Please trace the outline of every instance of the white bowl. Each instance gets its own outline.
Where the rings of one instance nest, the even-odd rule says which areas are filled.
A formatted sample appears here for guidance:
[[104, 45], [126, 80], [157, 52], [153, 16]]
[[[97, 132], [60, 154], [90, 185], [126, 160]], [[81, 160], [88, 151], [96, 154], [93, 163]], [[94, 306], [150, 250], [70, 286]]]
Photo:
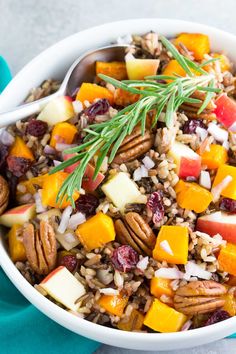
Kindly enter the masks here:
[[[182, 21], [166, 19], [139, 19], [110, 23], [83, 31], [62, 40], [39, 55], [21, 70], [11, 82], [0, 97], [0, 112], [14, 107], [21, 103], [31, 88], [39, 85], [46, 78], [62, 78], [70, 64], [84, 51], [114, 42], [118, 36], [133, 33], [144, 33], [152, 29], [166, 36], [173, 36], [180, 32], [199, 32], [209, 34], [211, 42], [211, 49], [225, 52], [236, 62], [236, 37], [220, 30], [200, 24]], [[79, 318], [65, 311], [41, 295], [26, 281], [13, 264], [6, 251], [3, 241], [0, 241], [0, 263], [3, 269], [10, 279], [22, 294], [34, 305], [46, 315], [58, 323], [74, 332], [103, 343], [120, 347], [143, 350], [166, 350], [186, 348], [204, 344], [220, 339], [236, 331], [236, 317], [227, 320], [208, 327], [184, 332], [158, 334], [160, 333], [135, 333], [122, 331], [101, 326]]]

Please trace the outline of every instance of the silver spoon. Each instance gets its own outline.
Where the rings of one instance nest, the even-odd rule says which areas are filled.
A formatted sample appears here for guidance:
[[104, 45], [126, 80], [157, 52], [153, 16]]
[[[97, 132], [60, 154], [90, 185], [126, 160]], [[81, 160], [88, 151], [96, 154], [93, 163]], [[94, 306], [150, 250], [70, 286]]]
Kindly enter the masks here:
[[29, 103], [19, 106], [14, 109], [0, 114], [0, 129], [19, 120], [41, 111], [44, 106], [49, 102], [56, 97], [65, 95], [72, 96], [75, 92], [78, 87], [84, 82], [93, 82], [94, 78], [96, 74], [95, 69], [95, 61], [124, 61], [125, 54], [125, 50], [128, 45], [111, 45], [104, 47], [100, 48], [93, 51], [90, 51], [80, 56], [71, 66], [67, 72], [63, 81], [58, 91], [48, 96], [33, 102]]

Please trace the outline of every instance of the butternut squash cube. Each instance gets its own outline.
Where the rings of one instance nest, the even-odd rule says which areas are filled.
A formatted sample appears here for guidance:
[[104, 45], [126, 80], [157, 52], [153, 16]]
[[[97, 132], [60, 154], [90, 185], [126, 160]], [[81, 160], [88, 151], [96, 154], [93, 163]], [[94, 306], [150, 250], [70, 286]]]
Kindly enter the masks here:
[[[188, 256], [188, 239], [189, 239], [187, 227], [177, 226], [169, 226], [163, 225], [161, 228], [157, 237], [156, 243], [155, 247], [153, 251], [153, 258], [159, 261], [163, 261], [164, 260], [172, 264], [186, 264]], [[163, 249], [162, 244], [163, 241], [167, 241], [171, 250], [172, 254]]]
[[157, 299], [155, 299], [152, 304], [144, 319], [144, 324], [155, 331], [163, 333], [175, 332], [179, 331], [187, 320], [187, 316], [179, 312], [165, 304], [161, 302]]
[[[164, 69], [162, 73], [164, 75], [168, 76], [172, 76], [177, 77], [177, 75], [184, 77], [186, 76], [186, 72], [185, 71], [180, 64], [179, 64], [177, 60], [173, 59], [169, 61], [169, 62]], [[166, 81], [170, 82], [172, 80], [170, 79]]]
[[99, 298], [98, 302], [99, 306], [100, 306], [106, 310], [106, 312], [107, 312], [113, 315], [121, 317], [128, 302], [128, 297], [122, 294], [118, 294], [120, 295], [103, 295]]
[[112, 218], [100, 212], [82, 224], [78, 226], [77, 231], [76, 229], [76, 234], [81, 242], [88, 252], [96, 248], [102, 247], [105, 244], [115, 239], [115, 231], [114, 224]]
[[209, 38], [207, 35], [199, 33], [182, 33], [175, 39], [174, 44], [178, 47], [181, 42], [189, 51], [193, 52], [193, 54], [196, 60], [202, 60], [204, 57], [204, 55], [209, 53], [210, 51], [210, 43]]
[[10, 156], [19, 157], [31, 160], [32, 162], [34, 159], [34, 157], [32, 152], [21, 137], [17, 136], [16, 136], [13, 144], [10, 148], [9, 153]]
[[234, 293], [227, 293], [227, 294], [223, 296], [223, 298], [225, 301], [225, 303], [222, 309], [228, 312], [231, 316], [235, 316], [236, 314], [236, 299], [234, 295]]
[[218, 258], [219, 266], [222, 271], [227, 272], [232, 275], [236, 276], [236, 244], [227, 243], [226, 246], [221, 248]]
[[[69, 174], [65, 172], [60, 171], [51, 175], [47, 175], [43, 182], [42, 194], [42, 203], [44, 206], [48, 206], [56, 208], [60, 208], [64, 209], [65, 208], [71, 204], [70, 201], [66, 200], [66, 196], [62, 201], [57, 201], [57, 196], [63, 183], [69, 175]], [[73, 195], [73, 197], [74, 201], [78, 199], [79, 195], [79, 194], [76, 190]]]
[[213, 187], [217, 186], [225, 177], [230, 176], [232, 177], [232, 181], [228, 184], [226, 188], [225, 187], [221, 193], [222, 196], [236, 200], [236, 167], [224, 164], [218, 168], [213, 184]]
[[186, 182], [182, 180], [180, 180], [175, 187], [175, 191], [177, 195], [177, 202], [180, 207], [184, 209], [193, 210], [197, 213], [200, 213], [206, 210], [210, 203], [212, 202], [213, 198], [212, 194], [206, 189], [202, 187], [196, 183], [192, 182]]
[[159, 298], [163, 295], [166, 295], [172, 297], [174, 294], [174, 292], [170, 285], [171, 281], [170, 279], [161, 278], [157, 277], [155, 277], [151, 279], [150, 286], [150, 290], [151, 294], [157, 298]]
[[112, 62], [107, 62], [97, 61], [96, 64], [96, 75], [101, 74], [103, 74], [111, 77], [120, 81], [123, 80], [127, 79], [127, 73], [126, 66], [125, 62], [120, 62], [116, 61]]
[[27, 259], [24, 245], [22, 239], [19, 237], [21, 233], [22, 227], [22, 225], [16, 224], [14, 224], [10, 230], [8, 234], [9, 250], [10, 256], [13, 262], [22, 261], [20, 262], [25, 262]]
[[60, 122], [62, 123], [57, 123], [54, 127], [52, 131], [50, 143], [50, 146], [55, 147], [57, 143], [71, 144], [73, 142], [74, 138], [77, 133], [78, 132], [76, 127], [73, 125], [69, 123], [65, 122]]
[[128, 318], [127, 317], [123, 318], [118, 322], [117, 327], [121, 330], [128, 331], [132, 331], [137, 330], [135, 331], [141, 330], [142, 326], [143, 326], [144, 316], [141, 312], [135, 309], [134, 309]]
[[201, 155], [199, 150], [196, 152], [201, 156], [202, 160], [201, 161], [202, 165], [206, 165], [208, 169], [216, 169], [221, 165], [226, 163], [228, 159], [228, 154], [226, 149], [221, 145], [215, 144], [211, 144], [209, 150], [205, 150]]
[[81, 86], [77, 94], [76, 99], [84, 103], [84, 101], [88, 101], [91, 103], [96, 99], [107, 99], [111, 105], [113, 104], [114, 100], [113, 93], [106, 88], [92, 83], [88, 83], [84, 82]]

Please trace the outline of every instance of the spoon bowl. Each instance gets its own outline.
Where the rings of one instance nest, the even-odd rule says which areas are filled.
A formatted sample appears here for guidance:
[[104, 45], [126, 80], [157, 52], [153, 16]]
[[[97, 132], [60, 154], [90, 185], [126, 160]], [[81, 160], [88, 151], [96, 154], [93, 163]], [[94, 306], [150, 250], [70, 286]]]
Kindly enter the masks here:
[[103, 61], [107, 62], [114, 61], [124, 61], [125, 54], [125, 50], [129, 45], [110, 45], [91, 51], [87, 52], [79, 57], [71, 66], [67, 72], [58, 91], [48, 96], [30, 103], [19, 106], [13, 110], [8, 111], [0, 114], [0, 128], [5, 127], [10, 124], [13, 124], [19, 120], [25, 118], [42, 110], [44, 106], [55, 98], [59, 96], [65, 96], [63, 95], [73, 96], [76, 91], [80, 85], [84, 82], [93, 82], [96, 70], [95, 65], [95, 61]]

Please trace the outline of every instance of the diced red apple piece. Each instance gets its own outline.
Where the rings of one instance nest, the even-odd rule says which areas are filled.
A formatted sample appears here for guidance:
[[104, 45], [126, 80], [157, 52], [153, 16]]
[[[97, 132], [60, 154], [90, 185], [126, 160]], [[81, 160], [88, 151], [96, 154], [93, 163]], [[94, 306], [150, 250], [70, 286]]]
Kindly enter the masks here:
[[179, 177], [184, 179], [187, 177], [193, 177], [198, 178], [199, 175], [201, 171], [201, 157], [190, 148], [186, 145], [179, 142], [174, 142], [171, 147], [171, 148], [168, 153], [169, 156], [173, 158], [175, 163], [177, 166], [176, 171]]
[[230, 98], [225, 93], [221, 95], [220, 95], [215, 102], [216, 106], [214, 113], [216, 114], [217, 120], [223, 124], [228, 129], [233, 132], [236, 132], [236, 101]]
[[47, 104], [43, 109], [37, 118], [38, 119], [46, 122], [51, 126], [56, 124], [60, 122], [66, 121], [73, 117], [74, 117], [75, 113], [73, 107], [70, 97], [66, 96], [59, 96], [61, 97], [57, 97]]
[[129, 80], [142, 80], [147, 76], [156, 75], [159, 64], [159, 59], [136, 59], [131, 57], [131, 59], [127, 58], [126, 61], [126, 68]]
[[85, 290], [84, 286], [80, 283], [66, 267], [60, 266], [50, 273], [40, 284], [40, 285], [49, 295], [69, 309], [75, 311], [79, 308], [79, 304], [76, 304], [76, 300], [85, 294]]
[[213, 235], [219, 234], [221, 235], [223, 239], [231, 243], [236, 243], [236, 215], [234, 214], [228, 214], [224, 212], [218, 211], [217, 212], [207, 215], [202, 216], [198, 218], [196, 228], [199, 231], [209, 234], [211, 236], [215, 236]]
[[[94, 167], [92, 165], [88, 164], [87, 168], [86, 168], [82, 184], [82, 188], [89, 192], [91, 192], [95, 191], [98, 186], [103, 180], [106, 177], [101, 173], [99, 171], [98, 175], [94, 181], [93, 179], [94, 171], [95, 171]], [[65, 168], [64, 171], [68, 173], [72, 173], [79, 164], [79, 162], [77, 162], [72, 165]], [[64, 161], [76, 155], [77, 154], [65, 154], [63, 157]]]
[[35, 216], [36, 210], [35, 204], [25, 204], [9, 210], [0, 216], [0, 224], [8, 227], [12, 227], [15, 224], [23, 225], [23, 224], [31, 219]]

